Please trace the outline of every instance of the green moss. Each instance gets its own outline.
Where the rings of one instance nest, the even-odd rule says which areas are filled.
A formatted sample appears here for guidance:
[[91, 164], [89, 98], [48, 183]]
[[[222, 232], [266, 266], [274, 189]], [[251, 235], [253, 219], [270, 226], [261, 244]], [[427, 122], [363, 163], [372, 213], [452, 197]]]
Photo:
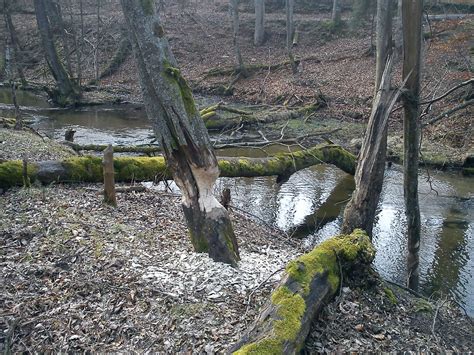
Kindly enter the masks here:
[[339, 274], [340, 276], [339, 264], [336, 255], [337, 254], [341, 262], [349, 262], [353, 261], [364, 253], [366, 259], [374, 259], [375, 251], [366, 233], [361, 230], [356, 230], [351, 234], [334, 237], [320, 244], [310, 252], [290, 262], [286, 269], [289, 275], [298, 282], [304, 291], [304, 294], [308, 294], [311, 280], [317, 273], [322, 274], [326, 273], [333, 292], [335, 292], [339, 286]]
[[418, 299], [414, 305], [414, 311], [418, 313], [432, 313], [433, 311], [433, 305], [429, 302], [424, 299], [420, 298], [421, 299]]
[[198, 113], [192, 94], [192, 91], [184, 78], [181, 74], [180, 70], [170, 65], [169, 63], [165, 62], [164, 65], [164, 71], [167, 77], [172, 84], [176, 85], [179, 90], [182, 99], [184, 104], [185, 109], [187, 113], [190, 118], [196, 116]]
[[206, 121], [210, 118], [216, 115], [216, 112], [214, 111], [209, 111], [203, 114], [201, 114], [201, 118], [205, 121]]
[[398, 303], [398, 300], [394, 293], [390, 288], [386, 287], [383, 288], [385, 294], [391, 303], [394, 304], [394, 305]]
[[295, 294], [285, 287], [279, 287], [272, 295], [271, 299], [273, 304], [278, 307], [277, 313], [280, 319], [274, 321], [274, 336], [245, 346], [235, 353], [240, 355], [245, 354], [282, 354], [283, 344], [287, 341], [292, 341], [296, 339], [301, 327], [301, 321], [305, 311], [306, 307], [304, 299], [299, 294]]
[[153, 15], [154, 11], [153, 2], [153, 0], [140, 0], [143, 11], [145, 15]]
[[167, 166], [163, 157], [155, 157], [151, 158], [147, 157], [122, 157], [114, 159], [114, 166], [116, 174], [116, 181], [149, 180], [153, 180], [157, 177], [164, 178], [168, 178], [170, 177], [166, 170]]
[[102, 159], [99, 157], [85, 156], [87, 157], [81, 157], [71, 158], [64, 160], [62, 164], [63, 164], [69, 175], [69, 179], [74, 181], [89, 182], [95, 182], [103, 180], [103, 174]]
[[470, 167], [471, 168], [463, 168], [462, 173], [464, 174], [462, 175], [469, 176], [474, 176], [474, 168]]
[[0, 164], [0, 188], [5, 189], [15, 186], [21, 186], [26, 184], [24, 183], [34, 182], [37, 171], [36, 165], [32, 164], [27, 164], [27, 181], [24, 181], [23, 172], [23, 162], [18, 160], [16, 161], [7, 161]]

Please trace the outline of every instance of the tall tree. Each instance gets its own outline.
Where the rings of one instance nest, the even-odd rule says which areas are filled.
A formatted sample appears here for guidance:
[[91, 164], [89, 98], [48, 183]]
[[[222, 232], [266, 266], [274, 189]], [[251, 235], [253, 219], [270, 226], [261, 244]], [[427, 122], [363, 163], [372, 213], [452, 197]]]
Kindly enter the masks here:
[[377, 32], [375, 92], [372, 110], [360, 154], [355, 176], [356, 188], [351, 199], [345, 210], [343, 228], [343, 233], [349, 233], [356, 228], [364, 229], [371, 237], [378, 202], [382, 188], [385, 166], [387, 139], [388, 119], [391, 109], [399, 95], [399, 91], [393, 92], [390, 87], [391, 77], [391, 63], [386, 67], [392, 48], [392, 27], [391, 0], [378, 0], [377, 7]]
[[423, 0], [403, 0], [402, 7], [403, 37], [403, 77], [407, 78], [406, 89], [403, 97], [404, 103], [404, 194], [407, 223], [408, 251], [407, 261], [408, 279], [408, 286], [415, 290], [419, 288], [419, 259], [420, 237], [420, 214], [418, 196], [418, 174], [419, 160], [420, 126], [419, 118], [420, 110], [420, 101], [421, 52], [422, 38], [422, 22]]
[[63, 106], [75, 104], [79, 98], [79, 94], [77, 89], [69, 77], [64, 67], [61, 62], [57, 52], [52, 34], [51, 27], [47, 12], [47, 2], [51, 0], [34, 0], [37, 24], [41, 39], [46, 60], [52, 74], [56, 82], [56, 89], [49, 93], [52, 100], [57, 104]]
[[255, 22], [254, 43], [257, 47], [258, 46], [262, 45], [264, 41], [265, 31], [264, 27], [265, 19], [264, 21], [265, 15], [265, 0], [254, 0], [255, 10]]
[[294, 21], [293, 17], [294, 11], [294, 0], [285, 0], [286, 20], [286, 47], [290, 62], [293, 74], [297, 74], [297, 68], [292, 51], [293, 44], [294, 26]]
[[333, 0], [332, 14], [331, 18], [334, 24], [339, 24], [341, 19], [340, 8], [339, 0]]
[[142, 92], [147, 114], [153, 125], [156, 137], [160, 143], [174, 179], [182, 193], [182, 205], [193, 245], [196, 252], [207, 252], [215, 260], [235, 265], [239, 259], [237, 243], [227, 210], [213, 196], [213, 186], [219, 174], [217, 160], [211, 145], [207, 130], [196, 108], [190, 88], [178, 69], [176, 60], [172, 53], [159, 17], [154, 11], [153, 0], [121, 0], [122, 7], [137, 64]]
[[239, 0], [230, 0], [229, 4], [230, 6], [230, 11], [232, 19], [233, 37], [233, 43], [235, 55], [237, 62], [237, 68], [238, 72], [244, 76], [248, 75], [247, 74], [246, 70], [241, 53], [240, 45], [239, 41], [240, 31], [240, 25], [239, 12], [238, 8]]
[[20, 54], [21, 50], [19, 40], [12, 20], [11, 13], [11, 7], [12, 3], [11, 0], [4, 0], [3, 7], [3, 11], [6, 27], [7, 32], [6, 41], [6, 47], [9, 51], [10, 59], [10, 67], [11, 71], [9, 79], [13, 78], [13, 72], [17, 72], [19, 78], [23, 86], [27, 84], [24, 74], [22, 62], [20, 58]]

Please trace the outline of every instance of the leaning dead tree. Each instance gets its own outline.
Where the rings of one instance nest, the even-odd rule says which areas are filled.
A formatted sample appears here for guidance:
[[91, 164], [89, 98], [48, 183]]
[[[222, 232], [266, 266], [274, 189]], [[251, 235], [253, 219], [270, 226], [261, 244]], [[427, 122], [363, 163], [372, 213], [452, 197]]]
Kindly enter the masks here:
[[56, 88], [48, 93], [53, 102], [61, 106], [65, 106], [75, 104], [79, 99], [79, 92], [75, 85], [70, 78], [59, 57], [55, 45], [50, 22], [47, 11], [49, 0], [34, 0], [37, 24], [40, 35], [46, 61], [56, 83]]
[[420, 132], [420, 99], [421, 57], [423, 0], [403, 0], [402, 7], [403, 37], [403, 77], [407, 78], [406, 89], [403, 97], [404, 105], [404, 157], [403, 161], [404, 171], [404, 187], [405, 209], [407, 220], [408, 252], [407, 262], [408, 280], [408, 286], [417, 291], [419, 283], [419, 256], [421, 223], [418, 196], [418, 179]]
[[358, 227], [364, 230], [371, 236], [377, 206], [382, 189], [386, 156], [388, 119], [392, 109], [401, 92], [391, 90], [391, 81], [392, 61], [389, 57], [392, 44], [392, 34], [390, 0], [378, 0], [377, 13], [377, 40], [376, 85], [377, 89], [363, 143], [361, 149], [355, 177], [356, 189], [344, 212], [344, 221], [342, 229], [345, 234]]
[[210, 143], [209, 135], [197, 109], [190, 89], [177, 66], [176, 60], [171, 50], [159, 17], [154, 8], [153, 1], [133, 0], [121, 0], [122, 7], [138, 69], [144, 102], [147, 114], [152, 123], [156, 137], [164, 151], [167, 163], [175, 182], [182, 192], [182, 205], [193, 245], [196, 252], [207, 252], [213, 260], [236, 265], [239, 258], [238, 246], [227, 210], [221, 205], [212, 194], [214, 185], [219, 173], [216, 157]]
[[298, 354], [302, 349], [314, 318], [324, 306], [328, 302], [333, 298], [341, 284], [341, 277], [346, 278], [356, 273], [366, 273], [375, 255], [375, 251], [366, 234], [360, 230], [355, 230], [352, 234], [336, 236], [322, 243], [310, 252], [290, 262], [281, 281], [271, 296], [271, 300], [264, 306], [259, 316], [242, 339], [229, 350], [237, 355], [252, 354]]

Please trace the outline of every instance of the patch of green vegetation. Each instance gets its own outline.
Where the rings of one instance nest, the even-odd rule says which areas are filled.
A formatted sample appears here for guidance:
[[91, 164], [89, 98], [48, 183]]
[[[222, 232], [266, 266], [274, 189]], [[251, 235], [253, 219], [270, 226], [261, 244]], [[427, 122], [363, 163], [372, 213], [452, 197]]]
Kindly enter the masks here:
[[425, 299], [420, 298], [418, 299], [417, 299], [413, 307], [414, 311], [417, 313], [432, 313], [433, 311], [433, 305]]
[[23, 174], [23, 162], [18, 160], [13, 161], [7, 161], [0, 164], [0, 188], [5, 189], [16, 186], [21, 186], [34, 181], [36, 176], [37, 170], [36, 165], [32, 164], [27, 164], [27, 180], [25, 181]]
[[306, 307], [304, 299], [299, 294], [295, 294], [285, 287], [279, 287], [272, 295], [271, 299], [273, 304], [279, 307], [277, 313], [280, 318], [274, 322], [274, 336], [245, 346], [233, 354], [282, 354], [283, 344], [287, 341], [295, 340], [301, 327], [301, 321], [305, 311]]
[[398, 302], [398, 300], [393, 291], [388, 287], [384, 287], [383, 289], [386, 296], [393, 305], [397, 304]]
[[191, 89], [182, 75], [179, 69], [172, 66], [166, 62], [164, 64], [164, 72], [169, 80], [173, 85], [176, 85], [179, 90], [186, 112], [190, 118], [195, 117], [198, 113], [194, 100]]
[[370, 258], [374, 257], [375, 251], [366, 233], [361, 230], [355, 230], [351, 235], [343, 235], [332, 238], [322, 243], [310, 252], [289, 263], [286, 270], [291, 277], [297, 281], [303, 289], [305, 294], [308, 294], [311, 281], [316, 274], [326, 274], [332, 289], [334, 293], [339, 286], [339, 282], [340, 272], [337, 258], [339, 257], [342, 261], [347, 262], [353, 261], [360, 255], [365, 254]]
[[87, 157], [81, 157], [69, 158], [63, 161], [63, 165], [68, 173], [68, 178], [74, 181], [89, 182], [97, 182], [103, 180], [103, 174], [102, 159], [99, 157], [85, 156]]
[[469, 176], [474, 176], [474, 168], [470, 167], [468, 168], [463, 168], [462, 173], [464, 174], [462, 175]]
[[153, 15], [154, 11], [153, 2], [152, 0], [140, 0], [143, 11], [145, 15]]

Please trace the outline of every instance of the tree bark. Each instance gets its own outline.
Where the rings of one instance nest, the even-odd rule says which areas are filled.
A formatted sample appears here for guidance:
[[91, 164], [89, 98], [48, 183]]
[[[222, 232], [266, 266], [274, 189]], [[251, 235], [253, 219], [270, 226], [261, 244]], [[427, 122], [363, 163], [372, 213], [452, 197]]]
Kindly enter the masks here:
[[377, 28], [376, 79], [376, 92], [371, 114], [359, 156], [359, 160], [355, 177], [356, 189], [344, 212], [343, 232], [348, 233], [356, 228], [362, 228], [371, 237], [377, 207], [383, 183], [386, 156], [388, 125], [388, 119], [392, 108], [400, 94], [398, 90], [394, 92], [390, 90], [391, 82], [392, 61], [389, 57], [392, 45], [392, 34], [390, 0], [378, 0], [377, 9]]
[[228, 350], [238, 355], [251, 354], [298, 354], [301, 350], [308, 334], [313, 320], [321, 310], [334, 296], [340, 286], [340, 276], [349, 277], [353, 274], [366, 272], [375, 255], [375, 251], [367, 236], [363, 231], [357, 230], [349, 235], [343, 235], [334, 237], [322, 243], [310, 252], [290, 262], [281, 281], [271, 296], [271, 300], [264, 306], [259, 316], [249, 330], [240, 341]]
[[260, 46], [263, 44], [265, 35], [264, 19], [265, 15], [265, 0], [254, 0], [255, 6], [255, 24], [254, 43], [256, 46]]
[[116, 194], [115, 189], [115, 182], [114, 163], [113, 154], [114, 150], [111, 144], [103, 151], [103, 164], [104, 186], [104, 202], [113, 206], [117, 206]]
[[420, 230], [421, 226], [418, 196], [418, 172], [419, 162], [420, 128], [419, 116], [420, 110], [419, 104], [420, 92], [422, 24], [423, 0], [403, 0], [402, 9], [404, 58], [403, 63], [403, 77], [407, 78], [406, 89], [404, 96], [404, 169], [404, 194], [407, 222], [408, 250], [407, 262], [408, 280], [408, 286], [412, 289], [417, 290], [419, 285], [419, 264]]
[[356, 189], [344, 212], [344, 220], [342, 229], [343, 233], [348, 233], [356, 228], [360, 228], [366, 231], [370, 237], [371, 235], [376, 211], [380, 195], [382, 189], [385, 166], [387, 140], [387, 130], [388, 118], [392, 108], [397, 100], [400, 93], [398, 90], [394, 92], [390, 90], [391, 67], [391, 60], [385, 70], [380, 87], [373, 105], [372, 111], [360, 153], [355, 176]]
[[341, 19], [340, 9], [339, 0], [333, 0], [332, 14], [331, 18], [334, 24], [339, 24], [339, 23]]
[[377, 3], [376, 26], [376, 76], [374, 92], [375, 90], [374, 98], [380, 87], [381, 80], [384, 72], [388, 57], [392, 54], [392, 13], [391, 8], [392, 4], [392, 0], [378, 0]]
[[236, 265], [239, 258], [239, 254], [235, 237], [227, 210], [215, 199], [212, 193], [214, 184], [219, 174], [217, 160], [211, 145], [207, 130], [194, 103], [191, 90], [177, 67], [177, 63], [172, 53], [159, 17], [155, 12], [152, 0], [121, 0], [122, 7], [137, 64], [143, 96], [148, 117], [152, 122], [156, 137], [164, 151], [167, 162], [175, 182], [182, 192], [182, 204], [193, 246], [197, 252], [207, 252], [213, 260]]
[[24, 75], [22, 62], [20, 58], [20, 53], [21, 51], [18, 37], [11, 16], [11, 0], [4, 0], [4, 5], [3, 10], [4, 16], [7, 32], [7, 47], [10, 47], [10, 57], [11, 61], [10, 66], [10, 74], [9, 78], [13, 78], [13, 72], [16, 71], [20, 80], [23, 86], [27, 84], [27, 82]]
[[233, 44], [235, 55], [237, 62], [237, 68], [238, 72], [244, 76], [248, 76], [247, 75], [246, 69], [242, 58], [240, 46], [239, 42], [240, 30], [240, 23], [238, 5], [238, 0], [230, 0], [230, 10], [232, 18], [233, 38]]
[[78, 93], [74, 85], [70, 79], [59, 58], [56, 50], [48, 16], [46, 10], [46, 2], [51, 0], [34, 0], [37, 24], [40, 34], [47, 63], [56, 82], [57, 89], [49, 93], [52, 100], [58, 105], [63, 106], [74, 104], [78, 101], [79, 97]]
[[297, 65], [294, 59], [292, 48], [293, 44], [294, 24], [293, 16], [294, 10], [294, 0], [285, 0], [286, 18], [286, 48], [293, 74], [297, 74]]
[[[218, 165], [221, 177], [289, 176], [295, 172], [311, 166], [323, 163], [332, 164], [351, 175], [355, 173], [355, 156], [336, 145], [324, 144], [304, 151], [282, 154], [268, 158], [220, 157]], [[75, 157], [60, 161], [29, 162], [29, 180], [47, 184], [54, 182], [103, 182], [102, 161], [100, 157], [85, 156], [87, 157]], [[177, 178], [170, 165], [166, 163], [164, 157], [114, 157], [115, 180], [119, 182], [140, 181], [159, 181]], [[0, 163], [0, 188], [8, 188], [22, 185], [21, 162], [17, 161], [5, 161]]]

